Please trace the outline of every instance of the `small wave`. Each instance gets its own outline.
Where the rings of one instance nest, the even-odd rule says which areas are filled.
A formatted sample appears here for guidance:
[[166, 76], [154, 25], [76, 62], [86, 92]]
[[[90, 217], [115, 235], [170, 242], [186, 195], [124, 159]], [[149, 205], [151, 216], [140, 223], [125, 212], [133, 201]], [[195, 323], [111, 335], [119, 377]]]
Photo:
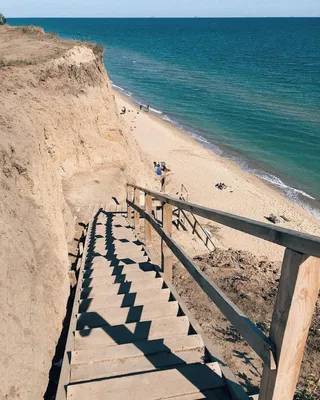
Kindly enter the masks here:
[[[288, 197], [316, 218], [320, 220], [320, 209], [309, 203], [316, 200], [314, 197], [303, 191], [292, 187], [285, 184], [281, 179], [276, 176], [261, 170], [250, 168], [245, 158], [233, 155], [224, 150], [217, 145], [210, 142], [204, 137], [197, 133], [188, 130], [176, 121], [172, 119], [161, 111], [150, 107], [150, 111], [165, 121], [178, 128], [210, 150], [214, 152], [218, 156], [225, 157], [237, 163], [240, 168], [249, 172], [268, 182], [282, 191]], [[134, 98], [132, 93], [117, 85], [111, 81], [112, 86], [123, 93], [128, 97], [133, 98], [130, 100], [139, 105], [143, 103]], [[307, 200], [303, 200], [304, 197]]]
[[129, 91], [128, 91], [121, 87], [113, 83], [113, 81], [111, 81], [111, 83], [112, 87], [119, 91], [123, 92], [127, 97], [131, 97], [134, 95]]
[[204, 143], [209, 143], [207, 139], [206, 139], [202, 136], [196, 133], [189, 131], [185, 131], [188, 135], [192, 137], [198, 141]]
[[267, 173], [263, 171], [255, 170], [250, 170], [248, 171], [252, 173], [263, 179], [287, 192], [288, 195], [292, 194], [292, 197], [296, 197], [297, 195], [301, 195], [308, 198], [312, 200], [315, 200], [315, 198], [307, 193], [301, 190], [292, 187], [287, 185], [279, 178], [271, 174]]
[[133, 60], [132, 59], [132, 63], [134, 64], [138, 61]]
[[164, 115], [162, 114], [164, 113], [156, 109], [150, 107], [150, 111], [151, 111], [156, 114], [160, 115]]
[[115, 84], [111, 81], [112, 87], [114, 87], [114, 88], [123, 92], [125, 92], [125, 89]]

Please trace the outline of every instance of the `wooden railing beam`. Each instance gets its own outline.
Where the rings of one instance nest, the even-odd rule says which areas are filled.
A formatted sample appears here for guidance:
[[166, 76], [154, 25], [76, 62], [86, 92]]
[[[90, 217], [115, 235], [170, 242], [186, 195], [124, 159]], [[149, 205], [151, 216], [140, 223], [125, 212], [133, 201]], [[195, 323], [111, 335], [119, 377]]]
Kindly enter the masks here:
[[209, 280], [206, 276], [194, 263], [187, 255], [162, 228], [155, 220], [148, 215], [140, 208], [131, 202], [130, 204], [133, 208], [139, 212], [141, 216], [149, 221], [155, 231], [158, 233], [162, 240], [177, 258], [181, 262], [198, 284], [219, 309], [239, 332], [258, 355], [269, 366], [270, 370], [276, 368], [273, 354], [273, 342], [265, 336], [238, 308], [218, 287]]
[[128, 185], [135, 187], [152, 196], [158, 200], [172, 205], [173, 206], [202, 217], [208, 219], [253, 236], [258, 237], [263, 239], [285, 247], [290, 248], [298, 252], [316, 257], [320, 257], [320, 238], [315, 236], [275, 226], [253, 220], [228, 213], [201, 206], [173, 198], [167, 195], [134, 185]]

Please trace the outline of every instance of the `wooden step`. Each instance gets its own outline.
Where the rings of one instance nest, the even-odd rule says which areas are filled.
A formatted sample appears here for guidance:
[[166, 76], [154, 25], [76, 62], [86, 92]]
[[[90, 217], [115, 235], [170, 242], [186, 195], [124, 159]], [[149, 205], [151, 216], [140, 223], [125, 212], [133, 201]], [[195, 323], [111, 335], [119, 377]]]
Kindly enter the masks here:
[[189, 394], [187, 395], [170, 397], [170, 400], [204, 400], [202, 399], [211, 400], [232, 400], [229, 394], [228, 389], [227, 391], [225, 387], [221, 389], [215, 389], [208, 391], [204, 391], [200, 393]]
[[215, 363], [203, 364], [198, 363], [179, 366], [173, 369], [156, 371], [134, 375], [123, 376], [115, 378], [70, 385], [67, 390], [67, 398], [76, 400], [89, 399], [102, 400], [122, 399], [151, 400], [166, 399], [174, 397], [182, 399], [184, 395], [191, 395], [205, 391], [224, 387], [224, 381], [215, 371], [219, 366]]
[[89, 278], [83, 279], [82, 283], [82, 287], [93, 287], [98, 286], [101, 284], [111, 284], [132, 281], [138, 282], [139, 281], [149, 281], [157, 276], [155, 271], [148, 271], [143, 273], [137, 272], [129, 272], [125, 274], [117, 275], [109, 275], [109, 274], [93, 278]]
[[130, 292], [132, 293], [137, 292], [141, 290], [152, 289], [150, 288], [157, 289], [161, 289], [163, 286], [163, 279], [159, 278], [154, 278], [156, 279], [151, 279], [146, 281], [140, 282], [141, 281], [133, 282], [128, 282], [116, 284], [109, 285], [105, 284], [100, 285], [96, 287], [88, 287], [81, 289], [81, 298], [88, 298], [101, 295], [102, 294], [109, 294], [107, 295], [116, 294], [125, 294]]
[[71, 365], [93, 363], [110, 360], [123, 359], [134, 357], [141, 357], [164, 352], [170, 352], [175, 354], [180, 352], [198, 348], [203, 348], [204, 346], [201, 336], [196, 334], [194, 335], [177, 335], [161, 339], [150, 340], [146, 340], [139, 342], [131, 343], [115, 346], [106, 346], [83, 350], [73, 351], [71, 357]]
[[[184, 350], [176, 354], [168, 352], [163, 352], [159, 354], [153, 354], [146, 356], [122, 359], [116, 359], [100, 362], [77, 365], [73, 365], [71, 368], [71, 375], [70, 382], [77, 382], [87, 380], [92, 380], [102, 378], [107, 378], [146, 371], [150, 371], [162, 368], [168, 368], [184, 364], [200, 363], [203, 362], [204, 354], [204, 348], [193, 348], [195, 349]], [[139, 347], [139, 343], [135, 344]]]
[[107, 324], [98, 328], [81, 330], [75, 332], [75, 350], [85, 349], [90, 347], [109, 346], [122, 344], [139, 341], [147, 339], [155, 339], [162, 338], [179, 334], [187, 334], [189, 329], [189, 322], [186, 316], [180, 317], [170, 317], [158, 318], [151, 321], [145, 321], [114, 326]]
[[108, 308], [101, 309], [97, 312], [86, 312], [77, 315], [77, 330], [89, 328], [95, 328], [106, 324], [106, 322], [111, 325], [118, 325], [128, 323], [151, 320], [152, 319], [167, 317], [172, 316], [177, 316], [179, 308], [177, 301], [164, 301], [162, 302], [152, 303], [138, 306], [123, 308], [115, 307], [112, 305]]
[[[127, 258], [127, 256], [120, 256], [119, 259], [116, 255], [113, 259], [108, 259], [104, 257], [97, 257], [99, 258], [94, 257], [91, 261], [86, 263], [85, 268], [85, 272], [89, 270], [99, 270], [97, 269], [103, 270], [104, 268], [124, 266], [129, 266], [133, 265], [135, 266], [139, 266], [139, 264], [135, 263], [133, 264], [125, 263], [121, 260], [124, 258]], [[150, 270], [154, 269], [153, 264], [149, 263], [145, 263], [146, 267], [148, 264], [153, 267], [146, 268], [145, 266], [144, 270], [148, 269]], [[138, 253], [133, 256], [135, 257], [146, 256], [141, 251], [138, 255]], [[128, 255], [129, 258], [133, 255], [131, 253], [130, 256]], [[141, 265], [139, 269], [143, 269]]]
[[110, 277], [118, 275], [124, 275], [134, 277], [138, 276], [142, 276], [146, 274], [150, 275], [150, 278], [155, 275], [155, 271], [149, 270], [150, 271], [145, 271], [140, 268], [135, 264], [128, 264], [127, 266], [109, 267], [104, 268], [106, 269], [89, 270], [85, 270], [83, 275], [83, 279], [94, 278], [106, 277], [108, 276]]
[[[107, 262], [106, 264], [102, 263], [89, 265], [89, 267], [84, 271], [85, 273], [84, 277], [86, 278], [86, 275], [94, 277], [94, 275], [100, 276], [100, 272], [105, 272], [105, 274], [109, 273], [111, 275], [120, 275], [128, 272], [139, 271], [143, 272], [148, 271], [154, 271], [156, 266], [149, 262], [139, 264], [137, 263], [129, 264], [125, 264], [121, 261], [114, 261], [109, 264]], [[94, 271], [100, 271], [99, 272]]]
[[140, 291], [136, 293], [116, 294], [108, 294], [96, 296], [93, 298], [88, 298], [80, 300], [79, 307], [79, 313], [90, 311], [96, 311], [107, 307], [108, 305], [121, 308], [124, 307], [136, 306], [141, 305], [165, 301], [168, 301], [170, 296], [170, 289], [145, 289], [147, 290]]

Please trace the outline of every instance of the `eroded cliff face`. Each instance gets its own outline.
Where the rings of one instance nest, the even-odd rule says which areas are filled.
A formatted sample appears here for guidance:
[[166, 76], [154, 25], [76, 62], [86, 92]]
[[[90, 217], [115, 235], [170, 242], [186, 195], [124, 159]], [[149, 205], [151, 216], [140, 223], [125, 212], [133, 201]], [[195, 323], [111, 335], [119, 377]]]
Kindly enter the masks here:
[[73, 235], [74, 219], [66, 203], [62, 189], [62, 180], [82, 171], [97, 168], [111, 168], [119, 171], [119, 185], [138, 175], [142, 177], [142, 163], [140, 154], [131, 138], [122, 130], [110, 83], [103, 66], [101, 52], [96, 48], [79, 43], [62, 41], [38, 30], [34, 32], [17, 28], [0, 27], [0, 262], [1, 268], [0, 283], [1, 349], [0, 398], [11, 399], [41, 399], [46, 388], [51, 361], [60, 333], [69, 291], [68, 271], [68, 241]]

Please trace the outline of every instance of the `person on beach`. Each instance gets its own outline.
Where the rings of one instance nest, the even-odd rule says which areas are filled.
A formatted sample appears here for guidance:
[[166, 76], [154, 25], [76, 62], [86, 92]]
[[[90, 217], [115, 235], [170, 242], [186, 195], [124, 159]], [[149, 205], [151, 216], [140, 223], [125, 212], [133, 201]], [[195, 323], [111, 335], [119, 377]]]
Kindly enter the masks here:
[[126, 108], [124, 105], [121, 111], [121, 113], [122, 115], [126, 113]]
[[161, 167], [159, 163], [157, 163], [156, 168], [156, 173], [160, 178], [162, 174], [162, 170]]
[[146, 108], [146, 112], [149, 112], [150, 110], [150, 108], [149, 103]]
[[159, 162], [154, 161], [153, 164], [154, 171], [156, 172], [159, 164], [157, 163]]
[[160, 169], [162, 169], [161, 184], [161, 189], [160, 191], [164, 193], [166, 189], [166, 185], [168, 182], [168, 177], [171, 171], [172, 170], [168, 169], [165, 165]]
[[140, 104], [140, 112], [142, 110], [143, 106], [144, 105]]

